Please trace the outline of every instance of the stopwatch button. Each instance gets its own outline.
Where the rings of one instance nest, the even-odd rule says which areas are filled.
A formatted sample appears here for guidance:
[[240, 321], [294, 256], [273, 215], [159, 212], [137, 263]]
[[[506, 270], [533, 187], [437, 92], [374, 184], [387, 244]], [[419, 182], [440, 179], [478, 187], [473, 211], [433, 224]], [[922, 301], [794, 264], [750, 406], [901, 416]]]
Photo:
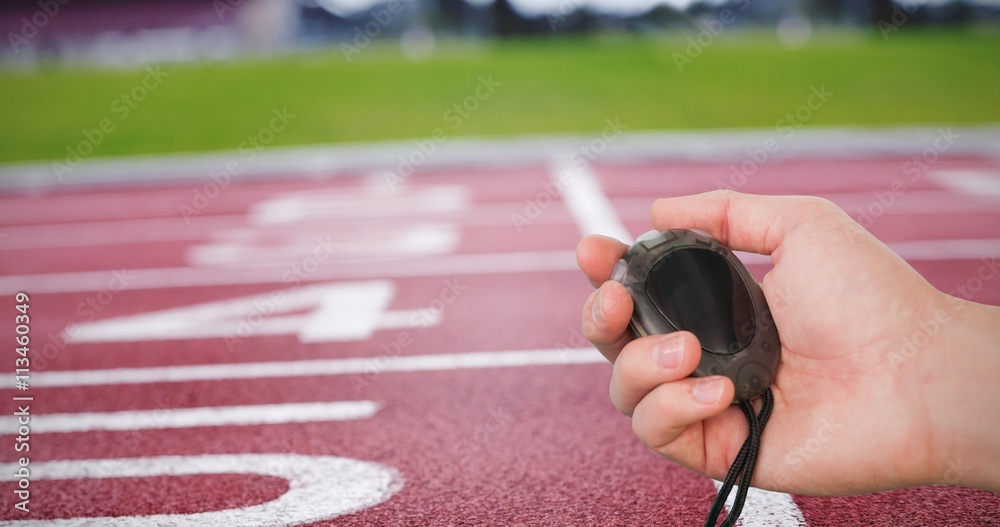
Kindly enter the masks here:
[[636, 239], [636, 243], [638, 243], [651, 240], [655, 238], [660, 235], [660, 232], [655, 230], [651, 230], [641, 235]]
[[611, 276], [611, 280], [618, 281], [616, 282], [622, 283], [627, 273], [628, 263], [623, 259], [619, 259], [616, 263], [612, 271]]

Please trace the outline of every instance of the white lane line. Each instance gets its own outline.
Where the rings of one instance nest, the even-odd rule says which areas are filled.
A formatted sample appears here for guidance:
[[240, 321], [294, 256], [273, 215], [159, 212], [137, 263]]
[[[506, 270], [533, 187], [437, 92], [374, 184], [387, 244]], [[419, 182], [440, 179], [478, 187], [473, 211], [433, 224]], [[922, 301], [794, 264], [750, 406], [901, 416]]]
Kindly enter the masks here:
[[579, 166], [566, 160], [553, 163], [552, 178], [555, 183], [563, 186], [562, 194], [565, 202], [580, 229], [582, 235], [599, 234], [612, 237], [630, 244], [632, 237], [619, 218], [613, 206], [601, 187], [596, 177], [587, 165]]
[[[311, 524], [374, 506], [388, 499], [404, 486], [403, 478], [396, 470], [376, 463], [330, 456], [308, 456], [293, 454], [238, 454], [230, 455], [172, 456], [136, 458], [71, 460], [32, 462], [30, 468], [31, 480], [126, 478], [191, 475], [226, 474], [259, 474], [288, 480], [288, 491], [274, 500], [250, 506], [196, 513], [116, 516], [112, 517], [81, 517], [33, 520], [9, 520], [2, 524], [23, 527], [86, 527], [96, 525], [108, 527], [160, 526], [195, 527], [207, 525], [246, 526], [285, 526]], [[0, 480], [17, 481], [18, 463], [0, 464]]]
[[226, 380], [283, 377], [321, 376], [394, 372], [432, 371], [570, 364], [602, 363], [606, 360], [592, 348], [573, 348], [569, 349], [548, 349], [386, 357], [382, 356], [298, 361], [286, 361], [111, 369], [48, 371], [40, 372], [32, 378], [32, 387], [62, 387]]
[[[753, 488], [749, 489], [740, 520], [737, 524], [746, 527], [805, 527], [807, 524], [801, 511], [794, 502], [792, 495]], [[738, 489], [735, 485], [726, 502], [727, 511], [732, 507]], [[712, 480], [717, 490], [722, 486], [721, 482]]]
[[454, 253], [461, 238], [457, 225], [451, 223], [433, 222], [413, 222], [409, 225], [398, 229], [381, 228], [357, 230], [352, 233], [338, 233], [335, 227], [324, 235], [314, 236], [303, 236], [293, 235], [281, 240], [259, 241], [255, 240], [217, 241], [192, 246], [187, 249], [185, 259], [192, 266], [227, 266], [249, 265], [290, 267], [314, 254], [333, 256], [340, 260], [354, 259], [359, 260], [417, 257]]
[[[6, 226], [3, 232], [9, 236], [0, 246], [0, 251], [43, 248], [82, 247], [168, 241], [180, 241], [210, 239], [222, 241], [257, 241], [295, 239], [315, 240], [336, 232], [346, 237], [356, 233], [359, 227], [398, 229], [412, 225], [416, 217], [375, 218], [313, 221], [300, 223], [248, 227], [249, 223], [246, 214], [203, 216], [193, 219], [189, 226], [179, 217], [92, 221]], [[511, 212], [524, 206], [524, 202], [475, 203], [475, 215], [469, 215], [465, 212], [446, 212], [423, 215], [418, 218], [436, 221], [461, 221], [465, 227], [511, 227]], [[532, 222], [539, 225], [568, 224], [572, 221], [565, 208], [554, 206]], [[355, 235], [353, 239], [361, 239], [362, 235]]]
[[[31, 414], [31, 433], [78, 432], [98, 430], [111, 430], [116, 431], [242, 425], [278, 424], [316, 421], [338, 421], [370, 418], [379, 410], [378, 404], [371, 401], [342, 401], [338, 402], [303, 403], [145, 410], [110, 412], [46, 414]], [[19, 426], [16, 416], [2, 416], [0, 420], [0, 430], [14, 432]]]
[[[885, 217], [891, 216], [914, 215], [920, 216], [944, 214], [1000, 213], [1000, 207], [995, 200], [970, 200], [964, 195], [957, 195], [952, 191], [919, 191], [913, 190], [897, 196], [891, 206], [885, 209]], [[881, 206], [873, 191], [850, 193], [818, 192], [809, 194], [829, 199], [842, 208], [849, 214], [856, 217], [874, 204]], [[629, 197], [615, 198], [611, 200], [623, 220], [648, 222], [650, 207], [657, 196], [650, 195], [649, 197]]]
[[278, 194], [252, 206], [249, 215], [252, 222], [259, 225], [299, 223], [306, 221], [322, 221], [365, 218], [363, 219], [408, 216], [421, 216], [440, 213], [461, 212], [470, 208], [471, 193], [468, 187], [459, 185], [438, 185], [426, 187], [413, 187], [393, 193], [374, 191], [368, 188], [332, 189], [320, 189]]
[[[951, 239], [945, 240], [907, 241], [889, 243], [888, 246], [898, 255], [909, 262], [928, 261], [996, 260], [1000, 255], [1000, 239]], [[767, 264], [771, 261], [768, 256], [739, 251], [735, 251], [740, 260], [747, 265], [758, 264]]]
[[892, 243], [888, 246], [901, 257], [909, 261], [969, 260], [982, 259], [995, 259], [1000, 257], [1000, 239], [950, 239], [946, 240], [922, 241], [909, 241]]
[[[180, 267], [108, 271], [91, 271], [0, 276], [0, 294], [10, 294], [22, 291], [39, 294], [98, 291], [120, 286], [123, 280], [115, 277], [125, 273], [127, 290], [134, 290], [255, 284], [284, 283], [283, 279], [296, 276], [287, 267], [209, 268]], [[579, 272], [573, 251], [551, 251], [465, 254], [416, 259], [356, 262], [333, 262], [301, 278], [306, 282], [358, 279], [499, 274], [566, 271]], [[1000, 254], [1000, 239], [958, 239], [891, 242], [888, 246], [907, 261], [944, 261], [995, 258]], [[748, 264], [768, 263], [768, 257], [740, 253], [741, 259]]]
[[995, 171], [975, 170], [938, 170], [928, 173], [929, 177], [937, 183], [958, 193], [984, 198], [1000, 198], [1000, 173]]
[[207, 216], [199, 218], [190, 225], [185, 225], [181, 218], [156, 218], [65, 223], [8, 226], [3, 228], [11, 239], [0, 245], [0, 250], [15, 250], [45, 248], [80, 247], [173, 241], [201, 240], [209, 238], [213, 231], [225, 229], [234, 229], [247, 225], [244, 215], [237, 216]]
[[[0, 251], [46, 248], [102, 246], [169, 241], [207, 240], [230, 241], [304, 240], [314, 242], [339, 230], [347, 237], [361, 226], [370, 226], [375, 220], [353, 221], [321, 221], [299, 224], [279, 224], [275, 226], [247, 228], [247, 216], [241, 214], [225, 216], [203, 216], [186, 226], [180, 218], [156, 218], [8, 226], [4, 228], [6, 237], [0, 245]], [[964, 200], [966, 189], [952, 185], [954, 190], [938, 191], [909, 191], [886, 211], [886, 215], [926, 215], [1000, 212], [997, 201], [990, 199]], [[435, 221], [461, 220], [466, 227], [511, 226], [510, 212], [524, 206], [523, 202], [475, 204], [476, 215], [463, 217], [455, 212], [432, 215]], [[648, 211], [655, 197], [616, 197], [610, 200], [622, 220], [648, 222]], [[814, 195], [828, 198], [852, 215], [877, 201], [871, 192], [847, 193], [821, 192]], [[531, 222], [538, 225], [564, 225], [574, 221], [566, 209], [554, 205]], [[412, 225], [413, 219], [391, 219], [379, 222], [380, 227], [393, 230]], [[998, 192], [986, 187], [982, 193], [971, 194], [985, 198]], [[941, 185], [950, 186], [942, 180]]]
[[105, 290], [112, 284], [120, 289], [121, 280], [114, 273], [124, 273], [128, 278], [124, 282], [129, 290], [252, 284], [285, 283], [290, 279], [308, 282], [347, 279], [498, 274], [555, 271], [578, 271], [573, 250], [555, 251], [462, 254], [414, 259], [353, 262], [328, 261], [311, 273], [295, 275], [286, 263], [277, 267], [219, 268], [194, 268], [188, 267], [141, 269], [121, 271], [92, 271], [0, 276], [0, 292], [61, 293]]

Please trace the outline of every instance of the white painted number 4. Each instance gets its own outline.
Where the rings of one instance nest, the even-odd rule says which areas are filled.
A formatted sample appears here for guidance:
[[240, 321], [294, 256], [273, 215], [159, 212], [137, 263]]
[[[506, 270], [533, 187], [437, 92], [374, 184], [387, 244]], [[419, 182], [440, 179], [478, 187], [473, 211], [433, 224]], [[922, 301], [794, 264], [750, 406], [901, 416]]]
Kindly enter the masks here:
[[433, 310], [387, 311], [396, 290], [390, 280], [369, 281], [312, 285], [238, 298], [167, 309], [143, 314], [126, 316], [68, 326], [65, 331], [68, 342], [110, 342], [210, 338], [224, 338], [232, 348], [232, 342], [255, 336], [293, 334], [303, 343], [361, 340], [368, 338], [375, 330], [435, 325], [440, 322], [439, 313]]

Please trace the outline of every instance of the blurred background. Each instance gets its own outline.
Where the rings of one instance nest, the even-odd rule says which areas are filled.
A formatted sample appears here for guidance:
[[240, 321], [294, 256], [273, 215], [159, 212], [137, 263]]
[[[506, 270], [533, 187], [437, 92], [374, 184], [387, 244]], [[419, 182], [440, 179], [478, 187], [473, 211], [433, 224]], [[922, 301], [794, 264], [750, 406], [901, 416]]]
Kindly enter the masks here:
[[[2, 2], [0, 20], [5, 42], [0, 48], [0, 161], [63, 160], [146, 153], [235, 150], [276, 111], [286, 108], [295, 121], [260, 147], [429, 137], [440, 126], [452, 137], [601, 131], [607, 118], [618, 117], [632, 130], [753, 127], [770, 129], [821, 85], [836, 95], [796, 126], [832, 125], [955, 124], [1000, 121], [1000, 1], [994, 0], [789, 0], [724, 2], [676, 0], [232, 0], [37, 0]], [[484, 81], [500, 88], [501, 96], [459, 106]]]

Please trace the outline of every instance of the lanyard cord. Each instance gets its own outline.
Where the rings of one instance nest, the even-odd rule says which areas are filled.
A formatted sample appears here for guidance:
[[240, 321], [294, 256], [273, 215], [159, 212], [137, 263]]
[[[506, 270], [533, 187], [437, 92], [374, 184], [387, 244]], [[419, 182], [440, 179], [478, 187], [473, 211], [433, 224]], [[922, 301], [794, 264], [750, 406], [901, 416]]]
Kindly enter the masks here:
[[773, 395], [769, 387], [762, 395], [762, 406], [759, 414], [755, 414], [751, 401], [744, 400], [739, 402], [740, 407], [748, 423], [749, 431], [748, 436], [740, 450], [729, 471], [709, 512], [705, 527], [715, 527], [719, 516], [732, 489], [738, 477], [740, 481], [738, 490], [728, 516], [723, 520], [722, 527], [732, 527], [738, 519], [742, 511], [749, 488], [759, 451], [761, 435], [773, 409]]

